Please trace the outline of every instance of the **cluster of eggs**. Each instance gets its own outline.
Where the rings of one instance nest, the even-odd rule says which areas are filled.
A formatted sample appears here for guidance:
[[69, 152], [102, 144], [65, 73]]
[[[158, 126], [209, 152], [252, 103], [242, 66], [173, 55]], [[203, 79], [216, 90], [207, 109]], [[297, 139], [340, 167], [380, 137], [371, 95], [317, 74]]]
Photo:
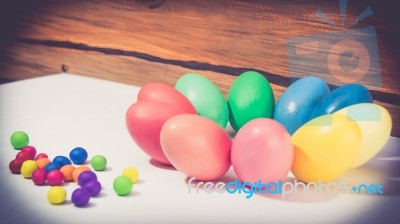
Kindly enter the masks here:
[[[138, 146], [153, 159], [161, 163], [171, 165], [188, 176], [207, 181], [219, 178], [232, 166], [240, 181], [255, 181], [260, 180], [264, 182], [283, 180], [291, 170], [298, 180], [306, 182], [331, 181], [343, 174], [346, 170], [360, 166], [368, 161], [381, 150], [389, 137], [392, 123], [390, 115], [384, 107], [374, 104], [370, 92], [364, 86], [356, 84], [348, 84], [331, 91], [324, 80], [311, 76], [300, 79], [290, 85], [275, 104], [274, 93], [268, 80], [260, 73], [253, 71], [247, 71], [239, 76], [230, 87], [227, 101], [214, 83], [200, 74], [185, 74], [177, 81], [175, 87], [161, 83], [151, 83], [142, 87], [134, 104], [130, 106], [126, 113], [126, 126], [131, 136]], [[228, 121], [237, 133], [232, 140], [225, 129]]]
[[[29, 142], [29, 137], [24, 131], [17, 131], [12, 134], [10, 140], [14, 149], [21, 150], [16, 154], [16, 158], [10, 162], [9, 167], [10, 171], [14, 174], [20, 174], [27, 179], [32, 179], [35, 185], [45, 185], [46, 183], [51, 186], [47, 194], [47, 198], [51, 204], [62, 204], [66, 199], [67, 194], [66, 189], [62, 186], [64, 182], [76, 182], [80, 187], [74, 190], [71, 196], [71, 200], [74, 205], [78, 207], [85, 207], [89, 202], [90, 198], [98, 196], [101, 192], [102, 186], [97, 177], [96, 173], [92, 171], [90, 167], [83, 164], [87, 161], [88, 155], [87, 151], [81, 147], [77, 147], [71, 150], [69, 154], [69, 158], [61, 155], [57, 156], [51, 161], [46, 153], [41, 153], [37, 154], [37, 150], [32, 146], [28, 146]], [[114, 185], [115, 192], [119, 195], [126, 195], [131, 191], [133, 184], [138, 178], [138, 171], [132, 167], [127, 167], [122, 174], [130, 181], [119, 181], [120, 177], [115, 178]], [[96, 171], [103, 171], [107, 165], [107, 159], [102, 155], [96, 155], [91, 158], [90, 163], [91, 167]], [[80, 165], [78, 168], [71, 164]]]

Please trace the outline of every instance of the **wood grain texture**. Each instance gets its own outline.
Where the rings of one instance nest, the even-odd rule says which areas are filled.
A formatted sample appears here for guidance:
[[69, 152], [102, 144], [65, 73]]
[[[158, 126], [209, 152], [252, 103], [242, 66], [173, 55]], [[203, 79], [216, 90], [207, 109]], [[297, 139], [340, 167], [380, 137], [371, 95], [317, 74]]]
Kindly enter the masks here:
[[[256, 70], [264, 74], [273, 85], [276, 99], [291, 82], [290, 78], [292, 74], [288, 60], [288, 39], [298, 36], [315, 35], [330, 32], [340, 32], [370, 26], [375, 27], [377, 35], [382, 85], [369, 85], [378, 104], [385, 105], [390, 111], [394, 121], [393, 135], [400, 136], [400, 89], [400, 83], [397, 72], [400, 68], [398, 61], [400, 55], [398, 42], [400, 26], [395, 18], [397, 2], [390, 0], [381, 5], [376, 1], [352, 0], [348, 6], [345, 27], [329, 25], [316, 16], [315, 12], [320, 9], [333, 21], [340, 24], [339, 6], [337, 1], [264, 1], [260, 0], [244, 1], [235, 0], [201, 1], [168, 0], [158, 7], [150, 9], [149, 4], [154, 1], [139, 0], [135, 1], [38, 1], [33, 2], [20, 0], [12, 3], [1, 3], [0, 28], [2, 32], [0, 36], [0, 76], [2, 80], [17, 80], [42, 75], [60, 72], [62, 65], [67, 65], [71, 73], [83, 74], [115, 81], [139, 85], [154, 81], [162, 81], [173, 84], [180, 76], [188, 72], [198, 72], [212, 79], [225, 94], [236, 76], [249, 69]], [[346, 27], [368, 6], [372, 7], [374, 14], [352, 27]], [[317, 68], [326, 65], [326, 61], [316, 58], [311, 65]], [[336, 85], [334, 80], [327, 80]]]

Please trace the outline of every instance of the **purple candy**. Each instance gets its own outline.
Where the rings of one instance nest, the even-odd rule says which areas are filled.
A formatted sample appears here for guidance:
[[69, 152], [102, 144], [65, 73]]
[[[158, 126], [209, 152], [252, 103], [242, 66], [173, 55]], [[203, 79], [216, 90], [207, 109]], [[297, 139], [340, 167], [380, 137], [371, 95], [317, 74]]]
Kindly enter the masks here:
[[90, 192], [92, 197], [98, 196], [101, 191], [102, 187], [100, 182], [96, 180], [92, 180], [90, 181], [89, 181], [82, 186], [82, 188], [88, 189]]
[[71, 200], [77, 208], [78, 207], [82, 207], [88, 204], [88, 203], [90, 199], [91, 194], [89, 190], [85, 188], [79, 188], [75, 190], [74, 190], [73, 194], [72, 192]]
[[78, 183], [81, 187], [82, 186], [86, 183], [92, 180], [97, 180], [97, 176], [94, 172], [90, 171], [85, 171], [81, 173], [78, 177]]

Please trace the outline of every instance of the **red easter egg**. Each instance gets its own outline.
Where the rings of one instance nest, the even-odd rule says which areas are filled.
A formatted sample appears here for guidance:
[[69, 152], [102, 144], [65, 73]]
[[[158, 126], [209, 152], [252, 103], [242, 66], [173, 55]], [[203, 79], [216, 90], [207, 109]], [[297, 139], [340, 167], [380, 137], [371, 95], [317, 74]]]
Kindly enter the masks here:
[[155, 160], [164, 164], [171, 164], [163, 153], [160, 143], [160, 135], [161, 129], [164, 123], [170, 118], [176, 115], [180, 114], [184, 114], [185, 112], [176, 107], [172, 105], [161, 102], [144, 100], [143, 101], [139, 101], [130, 106], [126, 114], [126, 125], [129, 132], [131, 136], [138, 146], [148, 155]]
[[181, 93], [171, 86], [167, 84], [163, 83], [155, 82], [156, 83], [151, 83], [144, 85], [141, 89], [138, 94], [137, 100], [139, 101], [146, 100], [162, 102], [172, 105], [186, 112], [186, 113], [197, 114], [196, 110], [189, 100]]
[[176, 115], [165, 123], [161, 131], [161, 142], [162, 148], [165, 154], [174, 167], [188, 176], [201, 180], [208, 181], [217, 179], [226, 173], [231, 165], [230, 155], [232, 142], [228, 133], [215, 122], [207, 118], [198, 115], [190, 114]]

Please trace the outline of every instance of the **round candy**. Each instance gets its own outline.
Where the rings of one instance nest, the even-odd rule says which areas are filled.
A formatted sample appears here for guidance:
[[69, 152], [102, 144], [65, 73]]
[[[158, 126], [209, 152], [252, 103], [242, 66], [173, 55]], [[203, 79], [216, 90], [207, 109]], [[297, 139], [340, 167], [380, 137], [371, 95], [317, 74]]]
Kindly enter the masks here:
[[26, 152], [28, 152], [30, 156], [30, 159], [34, 160], [37, 152], [35, 148], [32, 146], [26, 146], [24, 147], [23, 147], [21, 151]]
[[360, 103], [362, 104], [357, 104], [341, 109], [333, 114], [340, 114], [348, 116], [356, 122], [360, 128], [362, 136], [361, 143], [361, 148], [360, 152], [355, 160], [352, 165], [351, 168], [359, 167], [367, 162], [377, 154], [379, 153], [386, 143], [390, 136], [391, 131], [392, 127], [392, 120], [390, 115], [388, 111], [384, 108], [378, 105], [369, 103]]
[[361, 134], [360, 129], [356, 122], [347, 116], [335, 114], [318, 117], [308, 122], [300, 128], [293, 134], [292, 139], [294, 146], [294, 159], [292, 167], [292, 172], [296, 178], [304, 182], [311, 182], [318, 183], [318, 181], [325, 183], [332, 181], [348, 170], [357, 157], [360, 150]]
[[196, 110], [189, 100], [181, 93], [171, 86], [167, 84], [163, 83], [156, 82], [154, 83], [150, 83], [143, 86], [140, 90], [137, 97], [137, 101], [147, 100], [163, 102], [174, 106], [178, 108], [187, 113], [198, 114]]
[[231, 149], [231, 141], [230, 137], [226, 131], [210, 119], [198, 115], [188, 114], [184, 114], [175, 116], [167, 121], [162, 128], [160, 138], [162, 147], [166, 156], [175, 168], [190, 177], [196, 177], [197, 179], [207, 181], [217, 179], [226, 173], [231, 165], [230, 159]]
[[62, 166], [71, 164], [71, 162], [67, 157], [63, 156], [56, 156], [53, 160], [53, 162], [56, 162], [60, 164], [61, 166], [62, 168]]
[[21, 175], [25, 178], [31, 178], [33, 171], [34, 171], [38, 168], [35, 161], [33, 160], [26, 160], [26, 161], [22, 163], [21, 170]]
[[92, 197], [94, 197], [100, 194], [102, 187], [99, 181], [95, 180], [91, 180], [87, 182], [81, 187], [87, 189], [90, 191]]
[[46, 171], [42, 168], [38, 168], [40, 169], [36, 169], [32, 174], [32, 181], [33, 181], [35, 185], [44, 185], [46, 181], [46, 177], [47, 175]]
[[115, 177], [113, 184], [114, 191], [118, 194], [116, 195], [123, 196], [127, 195], [131, 192], [133, 185], [133, 183], [129, 177], [125, 176], [120, 176], [116, 178]]
[[227, 103], [223, 95], [215, 84], [204, 76], [197, 74], [192, 73], [190, 74], [186, 74], [179, 78], [176, 83], [175, 88], [185, 96], [190, 101], [197, 111], [200, 116], [206, 117], [214, 121], [219, 125], [224, 128], [226, 127], [229, 117], [229, 112]]
[[94, 170], [99, 171], [100, 171], [104, 170], [107, 164], [107, 162], [106, 158], [102, 155], [97, 155], [93, 157], [90, 161], [90, 163]]
[[47, 173], [48, 173], [53, 170], [58, 170], [62, 167], [61, 166], [59, 163], [55, 162], [51, 162], [49, 163], [45, 166], [45, 169]]
[[36, 160], [36, 165], [37, 163], [38, 168], [44, 168], [51, 162], [50, 159], [43, 157], [44, 158], [40, 158]]
[[48, 155], [44, 153], [40, 153], [36, 156], [35, 160], [37, 160], [41, 158], [48, 158]]
[[73, 180], [76, 182], [78, 181], [78, 178], [81, 173], [85, 171], [90, 171], [90, 168], [87, 166], [82, 166], [75, 168], [72, 173]]
[[67, 195], [65, 188], [60, 186], [52, 186], [49, 190], [47, 194], [48, 201], [52, 204], [61, 204], [65, 201], [66, 197], [66, 193]]
[[25, 151], [19, 151], [16, 156], [16, 159], [23, 160], [21, 161], [31, 160], [31, 156], [29, 152]]
[[128, 167], [123, 170], [122, 175], [125, 176], [129, 177], [134, 184], [138, 179], [139, 177], [139, 173], [138, 170], [133, 167]]
[[86, 161], [88, 157], [88, 153], [87, 152], [84, 148], [80, 147], [77, 147], [70, 151], [69, 156], [70, 158], [74, 164], [82, 164]]
[[78, 185], [82, 186], [86, 183], [92, 180], [97, 180], [97, 176], [94, 172], [90, 171], [85, 171], [81, 173], [78, 177]]
[[293, 160], [293, 146], [290, 135], [282, 125], [276, 121], [266, 118], [259, 118], [249, 122], [240, 129], [233, 140], [231, 158], [234, 171], [242, 182], [256, 182], [260, 179], [262, 183], [275, 182], [285, 179], [291, 168]]
[[131, 136], [137, 145], [147, 154], [152, 158], [157, 161], [161, 163], [170, 165], [170, 163], [162, 150], [160, 143], [160, 132], [163, 125], [167, 120], [176, 115], [186, 113], [175, 106], [161, 102], [153, 101], [145, 101], [139, 101], [129, 107], [128, 111], [126, 113], [126, 125], [129, 132]]
[[60, 170], [63, 174], [64, 178], [64, 181], [69, 182], [67, 181], [72, 181], [73, 179], [73, 172], [75, 168], [73, 165], [64, 165], [64, 166], [60, 168]]
[[16, 149], [21, 149], [29, 144], [29, 138], [27, 134], [25, 132], [21, 131], [15, 131], [11, 136], [10, 141], [12, 146]]
[[298, 128], [315, 117], [311, 117], [311, 113], [324, 97], [328, 95], [330, 91], [328, 86], [326, 82], [320, 78], [312, 76], [308, 76], [300, 79], [291, 84], [283, 93], [277, 102], [274, 112], [274, 119], [283, 125], [291, 136]]
[[75, 190], [74, 190], [71, 197], [71, 201], [73, 202], [76, 207], [83, 207], [88, 204], [91, 196], [91, 194], [89, 190], [85, 188], [79, 188]]
[[53, 170], [48, 173], [47, 174], [47, 183], [52, 186], [57, 186], [62, 184], [64, 179], [63, 173], [59, 170]]
[[334, 90], [329, 94], [322, 99], [321, 101], [314, 109], [311, 116], [314, 118], [322, 115], [331, 114], [345, 107], [360, 103], [372, 103], [373, 101], [372, 97], [368, 89], [362, 85], [358, 84], [346, 84]]
[[22, 163], [24, 162], [23, 160], [19, 159], [15, 159], [13, 160], [9, 163], [9, 167], [10, 171], [14, 174], [20, 174], [21, 172]]
[[245, 72], [235, 79], [229, 90], [228, 96], [229, 114], [230, 118], [229, 120], [232, 127], [237, 131], [248, 122], [257, 118], [272, 118], [275, 105], [275, 102], [273, 92], [269, 82], [264, 76], [257, 72], [252, 71]]

